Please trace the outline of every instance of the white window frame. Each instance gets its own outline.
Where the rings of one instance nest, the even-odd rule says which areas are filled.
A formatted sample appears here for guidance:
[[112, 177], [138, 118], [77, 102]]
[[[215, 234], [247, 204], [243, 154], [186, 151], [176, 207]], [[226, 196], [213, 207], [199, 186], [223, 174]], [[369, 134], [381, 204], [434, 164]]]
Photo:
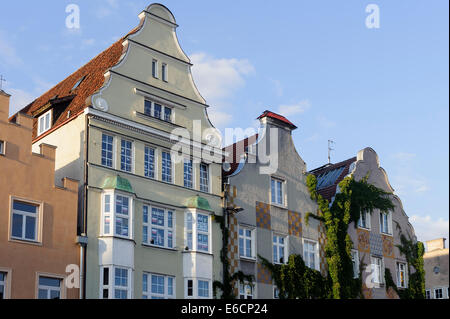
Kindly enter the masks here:
[[[212, 293], [213, 295], [212, 286], [212, 281], [209, 279], [205, 278], [193, 277], [188, 277], [190, 278], [185, 278], [184, 282], [185, 286], [185, 290], [184, 295], [185, 295], [185, 299], [212, 299]], [[208, 297], [203, 297], [198, 295], [199, 289], [199, 281], [209, 282], [208, 283]], [[188, 283], [190, 281], [192, 281], [192, 294], [190, 297], [188, 294], [188, 288], [189, 290]]]
[[[432, 293], [431, 289], [426, 289], [425, 292], [425, 299], [431, 299], [432, 299], [433, 295], [432, 297]], [[427, 293], [429, 297], [430, 298], [427, 298]]]
[[[44, 207], [43, 203], [31, 200], [15, 197], [11, 197], [10, 202], [10, 209], [9, 238], [12, 241], [17, 241], [29, 243], [34, 244], [42, 244], [42, 229], [43, 207]], [[26, 226], [26, 217], [35, 217], [35, 239], [29, 239], [25, 238]], [[14, 214], [21, 215], [22, 217], [22, 236], [20, 237], [13, 236], [13, 218]], [[14, 210], [14, 202], [20, 202], [32, 206], [36, 206], [36, 214], [25, 212], [18, 210], [19, 211]]]
[[[385, 268], [384, 261], [383, 257], [377, 256], [371, 256], [371, 270], [373, 275], [372, 278], [374, 284], [378, 284], [380, 285], [384, 284], [384, 276]], [[375, 274], [378, 273], [379, 271], [379, 278], [376, 278]], [[380, 264], [377, 263], [377, 261], [380, 261]]]
[[[319, 243], [318, 241], [307, 238], [303, 238], [302, 240], [303, 252], [303, 258], [306, 266], [312, 269], [314, 269], [320, 271], [319, 258]], [[306, 257], [305, 253], [314, 253], [314, 268], [310, 267], [309, 261], [309, 257], [310, 256]], [[314, 244], [315, 248], [313, 252], [311, 251], [306, 251], [306, 244]]]
[[[170, 151], [163, 150], [161, 153], [161, 179], [163, 182], [173, 184], [174, 182], [174, 162], [173, 157]], [[165, 180], [164, 177], [163, 171], [165, 167], [164, 164], [164, 153], [169, 154], [170, 156], [170, 181]]]
[[[114, 266], [115, 267], [110, 267], [110, 285], [111, 289], [110, 292], [109, 299], [116, 299], [115, 294], [116, 289], [119, 290], [126, 290], [127, 294], [127, 298], [125, 299], [131, 299], [132, 297], [131, 293], [132, 289], [132, 282], [133, 278], [131, 269], [130, 269], [126, 267], [122, 267]], [[126, 287], [121, 285], [116, 285], [116, 270], [119, 270], [118, 269], [127, 271], [127, 285]]]
[[[144, 204], [142, 207], [142, 211], [144, 215], [144, 209], [147, 208], [148, 220], [149, 221], [145, 222], [143, 217], [143, 226], [142, 230], [144, 235], [145, 229], [147, 227], [147, 241], [144, 241], [144, 237], [143, 235], [143, 244], [154, 247], [160, 248], [175, 249], [176, 243], [176, 227], [175, 229], [176, 221], [176, 211], [172, 209], [165, 208], [151, 205]], [[163, 246], [152, 243], [152, 228], [164, 231], [164, 244]], [[154, 225], [152, 222], [152, 217], [153, 209], [159, 210], [163, 211], [164, 217], [164, 226]], [[172, 215], [172, 227], [169, 227], [169, 213], [173, 214]], [[173, 245], [169, 246], [169, 232], [172, 232], [172, 244]]]
[[[407, 288], [408, 284], [408, 274], [407, 263], [403, 262], [397, 262], [396, 265], [397, 283], [397, 287], [402, 288]], [[404, 283], [402, 286], [400, 280], [401, 276], [400, 275], [402, 271], [403, 273]], [[403, 266], [403, 272], [400, 267], [402, 264]]]
[[[124, 193], [112, 190], [107, 190], [102, 193], [102, 211], [101, 228], [100, 233], [104, 236], [110, 236], [127, 239], [133, 239], [134, 232], [133, 225], [134, 216], [133, 201], [133, 197]], [[128, 219], [128, 236], [121, 235], [116, 233], [116, 221], [117, 217], [126, 218]], [[128, 198], [128, 216], [116, 212], [116, 204], [117, 196]], [[109, 233], [105, 232], [105, 217], [110, 216], [110, 224]], [[106, 203], [105, 201], [107, 195], [110, 195], [110, 212], [105, 212]]]
[[[41, 273], [37, 273], [36, 276], [36, 299], [39, 299], [39, 289], [43, 289], [47, 291], [47, 298], [45, 299], [49, 299], [51, 291], [58, 291], [59, 293], [59, 299], [64, 299], [66, 298], [65, 285], [65, 278], [62, 276], [51, 274]], [[53, 287], [54, 286], [49, 286], [41, 285], [40, 283], [40, 279], [41, 277], [59, 280], [60, 284], [59, 288]]]
[[[212, 222], [211, 213], [200, 210], [190, 209], [185, 212], [185, 241], [184, 239], [185, 247], [190, 251], [194, 251], [204, 253], [211, 253], [212, 249], [212, 232], [211, 228], [212, 226]], [[208, 236], [208, 251], [198, 249], [198, 236], [199, 234]], [[204, 216], [208, 218], [208, 232], [205, 232], [198, 229], [198, 219], [199, 215]], [[188, 217], [192, 215], [192, 220], [191, 229], [189, 229], [188, 224]], [[189, 242], [189, 233], [192, 237], [191, 245]]]
[[[195, 173], [194, 166], [194, 162], [192, 159], [188, 158], [184, 158], [183, 161], [183, 185], [185, 188], [194, 189], [195, 187], [195, 176], [194, 171]], [[191, 165], [191, 173], [190, 175], [191, 179], [190, 181], [186, 179], [186, 166], [189, 161]], [[191, 186], [186, 186], [187, 183], [185, 182], [190, 182]]]
[[[50, 130], [52, 126], [52, 110], [50, 110], [38, 117], [38, 133], [37, 135], [39, 136]], [[42, 118], [44, 122], [44, 124], [43, 122], [44, 127], [42, 127], [41, 120]], [[48, 126], [46, 122], [48, 116]]]
[[[358, 228], [370, 230], [371, 228], [371, 214], [369, 212], [365, 211], [360, 214], [360, 217], [358, 221]], [[366, 224], [364, 227], [362, 224], [362, 218], [363, 214], [365, 215]]]
[[[388, 235], [392, 235], [392, 214], [390, 211], [387, 213], [380, 212], [379, 214], [380, 232], [382, 234]], [[383, 217], [383, 216], [387, 216], [387, 233], [385, 230], [383, 226], [385, 225], [385, 221]]]
[[[153, 118], [158, 119], [167, 123], [174, 123], [174, 108], [163, 104], [159, 102], [155, 102], [151, 99], [145, 98], [144, 101], [144, 114]], [[155, 104], [161, 106], [161, 112], [159, 117], [158, 118], [155, 114]], [[166, 110], [170, 110], [171, 115], [169, 120], [166, 120]], [[150, 103], [150, 113], [146, 112], [147, 108], [146, 107], [146, 102]]]
[[[199, 190], [206, 193], [210, 193], [211, 189], [210, 182], [211, 180], [210, 175], [211, 177], [210, 170], [210, 165], [209, 165], [205, 163], [200, 163], [199, 169], [199, 173], [200, 181]], [[204, 171], [202, 171], [202, 167], [206, 167], [206, 185], [204, 181], [205, 179], [203, 175], [202, 177]]]
[[[147, 279], [147, 291], [144, 290], [144, 284], [142, 293], [143, 299], [175, 299], [176, 291], [176, 278], [177, 277], [168, 275], [152, 273], [148, 272], [144, 272], [143, 275], [143, 284], [146, 275]], [[152, 292], [152, 276], [161, 277], [164, 279], [164, 293], [162, 294]], [[172, 294], [169, 294], [169, 279], [172, 279]]]
[[[288, 259], [288, 236], [282, 234], [276, 233], [272, 233], [272, 259], [273, 263], [278, 264], [286, 264]], [[281, 263], [280, 258], [277, 259], [279, 260], [275, 260], [274, 249], [275, 247], [277, 252], [277, 257], [279, 257], [278, 254], [279, 254], [280, 248], [283, 248], [283, 260]], [[283, 238], [285, 243], [281, 244], [279, 242], [279, 238]], [[276, 236], [277, 239], [275, 243], [274, 241]]]
[[[271, 176], [270, 185], [270, 201], [272, 205], [280, 206], [285, 207], [286, 203], [286, 197], [285, 199], [286, 189], [286, 181], [282, 179], [277, 177]], [[278, 184], [281, 188], [281, 204], [278, 200], [278, 197], [280, 188], [278, 188]], [[272, 183], [275, 182], [275, 195], [273, 192]], [[274, 194], [275, 196], [275, 202], [274, 199]]]
[[[211, 299], [212, 292], [211, 289], [211, 281], [209, 280], [199, 278], [198, 277], [196, 281], [197, 283], [197, 288], [196, 290], [197, 294], [197, 298], [200, 299]], [[207, 283], [207, 289], [208, 295], [206, 296], [200, 296], [199, 291], [200, 293], [200, 282]]]
[[[249, 283], [250, 282], [243, 282], [245, 283], [238, 282], [239, 288], [239, 299], [248, 300], [256, 299], [255, 298], [255, 287], [254, 285]], [[250, 289], [251, 294], [248, 293], [247, 288], [251, 288]]]
[[168, 82], [168, 64], [166, 63], [162, 63], [161, 68], [161, 73], [162, 79], [164, 82]]
[[[256, 229], [242, 225], [239, 225], [238, 234], [238, 240], [239, 258], [242, 259], [252, 260], [256, 260]], [[246, 241], [249, 240], [251, 241], [250, 249], [251, 247], [251, 256], [249, 256], [245, 255], [246, 251]], [[243, 240], [244, 248], [243, 246], [244, 255], [241, 255], [241, 238]], [[250, 231], [250, 237], [246, 235], [246, 231]], [[243, 230], [243, 234], [241, 236], [241, 230]]]
[[354, 249], [351, 250], [351, 254], [353, 269], [353, 278], [359, 278], [360, 273], [359, 268], [359, 251]]
[[[111, 273], [112, 273], [114, 267], [110, 266], [102, 266], [100, 270], [100, 288], [99, 299], [112, 299], [111, 293], [112, 289], [111, 290], [112, 284], [112, 277]], [[108, 275], [107, 277], [108, 281], [109, 282], [105, 283], [105, 269], [108, 269]], [[104, 295], [105, 290], [106, 291], [108, 292], [108, 296], [106, 298]]]
[[6, 142], [2, 140], [0, 140], [0, 156], [1, 156], [4, 155], [2, 156], [6, 155]]
[[[144, 148], [144, 176], [147, 178], [155, 180], [157, 179], [157, 171], [158, 173], [157, 166], [157, 149], [154, 147], [146, 145]], [[153, 176], [149, 176], [151, 175], [149, 173], [147, 177], [146, 167], [148, 164], [148, 172], [150, 172], [150, 168], [151, 162], [148, 162], [147, 159], [147, 150], [153, 150]], [[150, 154], [148, 155], [149, 159], [151, 157]]]
[[159, 77], [159, 63], [157, 59], [152, 59], [152, 77], [156, 79], [160, 78]]
[[[0, 282], [0, 286], [3, 286], [3, 299], [10, 299], [11, 297], [11, 280], [12, 270], [8, 268], [0, 268], [0, 273], [3, 273], [4, 275], [3, 281]], [[0, 299], [1, 301], [1, 297]]]
[[[115, 157], [116, 152], [115, 137], [112, 135], [104, 133], [102, 133], [101, 144], [101, 165], [105, 167], [112, 168], [114, 169], [116, 160]], [[106, 150], [104, 151], [108, 153], [111, 152], [111, 166], [107, 165], [107, 164], [103, 164], [103, 158], [104, 160], [103, 153], [103, 137], [106, 136], [112, 138], [112, 144], [111, 142], [112, 148], [112, 150], [110, 151]], [[105, 159], [106, 163], [109, 159], [106, 157]]]
[[[120, 141], [120, 151], [121, 149], [120, 156], [120, 170], [127, 173], [134, 173], [134, 153], [135, 153], [134, 149], [134, 145], [135, 143], [131, 140], [123, 138]], [[125, 144], [130, 143], [130, 148], [126, 147], [125, 148], [126, 152], [127, 151], [129, 150], [131, 154], [130, 155], [122, 155], [122, 152], [124, 148], [123, 143], [127, 143]], [[126, 159], [130, 158], [130, 164], [129, 171], [127, 168]], [[125, 163], [123, 160], [123, 156], [125, 157]], [[125, 168], [122, 167], [124, 164]]]
[[[444, 288], [442, 287], [436, 287], [434, 288], [433, 289], [434, 299], [445, 299], [444, 296]], [[438, 298], [436, 292], [437, 290], [441, 290], [441, 298]]]

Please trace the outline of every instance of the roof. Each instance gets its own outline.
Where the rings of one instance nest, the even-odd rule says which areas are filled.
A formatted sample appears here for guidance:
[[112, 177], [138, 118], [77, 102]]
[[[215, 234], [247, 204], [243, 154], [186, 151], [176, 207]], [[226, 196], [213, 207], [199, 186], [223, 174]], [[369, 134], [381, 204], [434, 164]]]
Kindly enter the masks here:
[[[46, 111], [53, 109], [53, 118], [52, 129], [39, 137], [41, 138], [48, 134], [56, 128], [69, 121], [77, 117], [86, 107], [90, 106], [88, 98], [98, 91], [104, 85], [105, 79], [104, 75], [107, 71], [118, 63], [124, 51], [123, 41], [129, 36], [137, 32], [142, 27], [142, 20], [141, 24], [104, 51], [98, 55], [89, 62], [73, 73], [20, 111], [35, 118], [33, 122], [33, 141], [37, 136], [37, 118]], [[14, 121], [17, 114], [14, 114], [9, 120]], [[74, 87], [80, 81], [79, 85]]]
[[297, 127], [285, 117], [279, 114], [266, 110], [262, 115], [257, 118], [259, 120], [266, 117], [274, 119], [282, 122], [286, 124], [292, 129], [296, 129]]
[[121, 176], [117, 175], [118, 176], [110, 176], [106, 178], [101, 188], [104, 189], [113, 189], [123, 191], [130, 193], [134, 193], [131, 185], [129, 181]]
[[187, 199], [185, 202], [186, 207], [188, 208], [192, 208], [199, 209], [207, 211], [212, 211], [212, 210], [209, 203], [207, 199], [203, 198], [198, 195]]
[[310, 171], [309, 173], [314, 174], [317, 179], [317, 190], [320, 195], [325, 199], [329, 201], [335, 196], [338, 184], [349, 174], [351, 164], [357, 161], [357, 157], [354, 157], [335, 164], [327, 164], [325, 165]]
[[228, 146], [223, 149], [228, 154], [225, 159], [225, 162], [230, 164], [230, 169], [227, 171], [223, 170], [223, 176], [227, 176], [231, 175], [238, 169], [241, 159], [244, 154], [248, 152], [248, 146], [256, 143], [259, 135], [256, 134], [247, 138], [246, 138]]

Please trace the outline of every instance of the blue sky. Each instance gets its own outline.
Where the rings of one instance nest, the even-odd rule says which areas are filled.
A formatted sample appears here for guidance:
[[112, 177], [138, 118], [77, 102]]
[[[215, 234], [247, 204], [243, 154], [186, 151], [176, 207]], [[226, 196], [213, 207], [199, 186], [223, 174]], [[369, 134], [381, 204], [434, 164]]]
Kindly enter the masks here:
[[[311, 170], [327, 162], [327, 139], [333, 139], [336, 143], [331, 161], [336, 162], [355, 156], [360, 149], [370, 146], [379, 154], [381, 164], [388, 174], [392, 186], [400, 197], [421, 241], [449, 235], [449, 189], [448, 6], [448, 0], [420, 1], [416, 0], [372, 1], [349, 0], [343, 1], [256, 1], [234, 2], [198, 0], [186, 1], [162, 1], [174, 14], [179, 25], [178, 34], [181, 45], [194, 62], [194, 79], [209, 105], [212, 121], [220, 128], [253, 126], [257, 116], [267, 109], [283, 113], [300, 128], [293, 133], [297, 149]], [[150, 2], [139, 0], [79, 0], [63, 1], [43, 0], [39, 1], [22, 1], [5, 1], [0, 12], [0, 72], [6, 79], [4, 89], [13, 96], [12, 105], [15, 112], [76, 70], [138, 24], [137, 16]], [[81, 28], [74, 33], [65, 27], [67, 5], [73, 3], [80, 7]], [[372, 2], [380, 7], [380, 29], [367, 29], [365, 7]]]

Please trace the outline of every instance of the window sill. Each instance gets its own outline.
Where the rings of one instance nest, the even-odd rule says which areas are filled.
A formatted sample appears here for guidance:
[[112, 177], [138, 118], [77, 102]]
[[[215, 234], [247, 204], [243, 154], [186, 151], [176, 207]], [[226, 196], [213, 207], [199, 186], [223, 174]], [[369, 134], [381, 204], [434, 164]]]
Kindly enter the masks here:
[[42, 242], [28, 240], [24, 239], [10, 238], [9, 241], [10, 242], [14, 243], [30, 245], [37, 246], [43, 246]]
[[287, 209], [287, 206], [282, 204], [275, 203], [271, 203], [271, 206], [277, 207], [283, 209]]
[[100, 238], [110, 238], [119, 239], [132, 242], [135, 244], [136, 244], [135, 240], [131, 238], [122, 236], [114, 235], [101, 235], [97, 237]]
[[183, 250], [182, 253], [194, 253], [206, 255], [211, 256], [212, 256], [214, 255], [208, 252], [199, 251], [193, 250]]
[[244, 261], [255, 262], [256, 262], [256, 257], [250, 257], [240, 256], [239, 259]]
[[358, 229], [363, 229], [364, 230], [371, 231], [371, 228], [361, 227], [363, 226], [358, 226]]
[[393, 234], [381, 232], [379, 233], [382, 235], [393, 237]]
[[176, 252], [177, 250], [176, 248], [172, 248], [159, 246], [146, 243], [142, 243], [142, 246], [150, 248], [153, 248], [167, 251]]

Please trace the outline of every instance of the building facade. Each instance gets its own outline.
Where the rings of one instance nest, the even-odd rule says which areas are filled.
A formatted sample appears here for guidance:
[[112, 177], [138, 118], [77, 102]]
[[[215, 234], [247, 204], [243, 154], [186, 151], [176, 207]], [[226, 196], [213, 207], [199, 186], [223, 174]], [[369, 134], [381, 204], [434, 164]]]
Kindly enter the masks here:
[[335, 195], [339, 190], [338, 184], [347, 176], [353, 175], [355, 180], [360, 180], [368, 175], [368, 182], [373, 185], [387, 192], [393, 193], [390, 197], [396, 208], [387, 214], [375, 210], [371, 213], [363, 214], [355, 228], [354, 223], [350, 224], [348, 232], [353, 242], [352, 258], [355, 278], [359, 277], [359, 264], [364, 263], [366, 267], [362, 275], [364, 296], [368, 299], [398, 299], [397, 293], [391, 288], [386, 292], [385, 285], [385, 268], [389, 269], [393, 279], [399, 289], [407, 288], [410, 271], [405, 256], [401, 254], [397, 245], [401, 244], [400, 238], [401, 234], [416, 241], [414, 230], [403, 208], [401, 201], [390, 184], [386, 172], [380, 165], [378, 156], [374, 150], [369, 147], [358, 152], [357, 156], [336, 164], [328, 164], [309, 172], [317, 176], [317, 192], [332, 203]]
[[55, 147], [47, 144], [40, 144], [39, 153], [32, 153], [31, 143], [33, 118], [19, 112], [12, 123], [8, 119], [10, 95], [0, 90], [0, 299], [72, 299], [79, 298], [79, 286], [78, 271], [80, 263], [80, 247], [77, 243], [77, 217], [78, 181], [66, 178], [61, 181], [61, 186], [55, 185]]
[[[311, 218], [308, 227], [304, 222], [305, 213], [317, 211], [317, 205], [311, 200], [306, 184], [306, 165], [296, 150], [292, 138], [292, 131], [297, 128], [286, 118], [272, 112], [267, 111], [259, 117], [261, 128], [258, 134], [225, 148], [227, 158], [224, 169], [225, 206], [231, 210], [228, 226], [230, 233], [228, 247], [231, 274], [241, 271], [245, 274], [253, 276], [254, 280], [252, 284], [236, 284], [235, 295], [242, 299], [268, 299], [277, 298], [277, 289], [272, 280], [270, 273], [261, 263], [260, 256], [274, 263], [287, 263], [289, 255], [296, 254], [303, 255], [306, 265], [325, 273], [326, 267], [323, 249], [324, 229], [317, 220]], [[261, 158], [269, 153], [275, 156], [269, 164]], [[232, 213], [238, 208], [241, 212]]]
[[80, 179], [84, 182], [80, 189], [78, 233], [88, 239], [84, 262], [86, 273], [83, 290], [85, 298], [212, 298], [213, 281], [222, 279], [219, 255], [222, 241], [220, 227], [213, 216], [222, 215], [221, 200], [221, 175], [222, 149], [211, 145], [221, 139], [208, 119], [206, 103], [196, 88], [192, 78], [190, 61], [179, 45], [176, 32], [178, 26], [172, 13], [162, 5], [152, 4], [139, 15], [140, 25], [23, 110], [34, 117], [33, 145], [34, 150], [44, 143], [56, 144], [56, 175]]
[[426, 241], [426, 251], [423, 257], [424, 260], [426, 299], [449, 299], [449, 249], [445, 247], [445, 238], [440, 238], [434, 240]]

